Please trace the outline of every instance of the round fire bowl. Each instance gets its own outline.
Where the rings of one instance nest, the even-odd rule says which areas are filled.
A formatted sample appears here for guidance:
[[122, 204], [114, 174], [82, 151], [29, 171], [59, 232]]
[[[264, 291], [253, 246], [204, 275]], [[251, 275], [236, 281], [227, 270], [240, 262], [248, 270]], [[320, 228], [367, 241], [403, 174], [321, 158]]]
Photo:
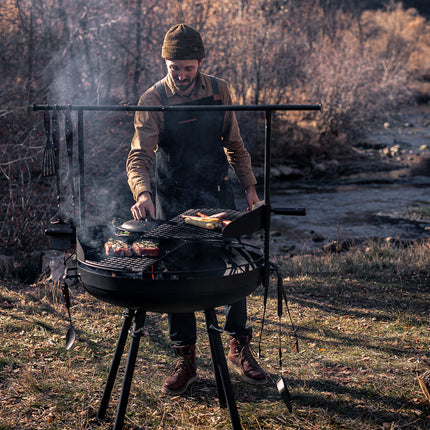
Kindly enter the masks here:
[[159, 241], [159, 256], [150, 258], [137, 256], [117, 257], [106, 256], [103, 245], [111, 233], [105, 229], [96, 226], [77, 232], [77, 255], [78, 273], [85, 289], [92, 295], [101, 300], [116, 305], [133, 309], [142, 308], [148, 311], [167, 313], [176, 313], [191, 312], [234, 303], [253, 292], [261, 283], [265, 264], [265, 260], [260, 249], [254, 246], [232, 241], [195, 241], [168, 239]]
[[81, 280], [86, 290], [95, 297], [111, 304], [132, 309], [141, 308], [151, 312], [170, 313], [177, 313], [192, 312], [233, 303], [250, 294], [257, 288], [261, 281], [262, 275], [262, 266], [251, 271], [225, 276], [215, 276], [187, 279], [152, 280], [123, 278], [100, 273], [91, 268], [78, 264], [78, 269]]

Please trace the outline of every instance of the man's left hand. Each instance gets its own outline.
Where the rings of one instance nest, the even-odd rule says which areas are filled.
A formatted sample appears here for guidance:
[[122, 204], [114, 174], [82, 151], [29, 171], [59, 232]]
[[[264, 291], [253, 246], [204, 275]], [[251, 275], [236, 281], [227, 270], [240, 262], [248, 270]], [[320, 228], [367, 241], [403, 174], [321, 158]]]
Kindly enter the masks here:
[[245, 191], [246, 199], [248, 206], [247, 210], [250, 211], [253, 209], [254, 204], [258, 202], [259, 200], [255, 187], [256, 186], [249, 186]]

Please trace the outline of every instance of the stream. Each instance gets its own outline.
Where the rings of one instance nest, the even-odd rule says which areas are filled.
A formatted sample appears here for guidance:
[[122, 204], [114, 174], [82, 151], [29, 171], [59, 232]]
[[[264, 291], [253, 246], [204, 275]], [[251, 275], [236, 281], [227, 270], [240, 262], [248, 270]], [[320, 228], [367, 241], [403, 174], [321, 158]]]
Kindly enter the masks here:
[[430, 207], [430, 178], [416, 177], [407, 179], [387, 182], [367, 180], [362, 182], [340, 181], [336, 184], [321, 184], [317, 186], [287, 186], [274, 192], [271, 198], [272, 207], [305, 207], [307, 212], [305, 217], [292, 217], [280, 215], [272, 215], [272, 242], [271, 246], [273, 251], [308, 250], [319, 248], [332, 241], [361, 240], [368, 238], [398, 238], [413, 239], [426, 237], [429, 233], [425, 228], [430, 226], [430, 222], [412, 216], [415, 208]]
[[[280, 215], [272, 215], [271, 232], [271, 252], [282, 253], [321, 249], [334, 241], [362, 241], [368, 238], [390, 239], [423, 239], [430, 236], [430, 104], [410, 107], [399, 114], [398, 118], [391, 123], [385, 123], [363, 138], [363, 146], [370, 156], [369, 160], [376, 160], [382, 153], [386, 161], [393, 164], [393, 168], [388, 170], [373, 170], [334, 179], [274, 183], [271, 193], [271, 208], [294, 207], [302, 207], [306, 209], [306, 216], [300, 217]], [[238, 202], [239, 209], [244, 209], [243, 204]], [[263, 192], [260, 188], [258, 196], [263, 197]], [[415, 212], [420, 213], [426, 215], [419, 217]]]

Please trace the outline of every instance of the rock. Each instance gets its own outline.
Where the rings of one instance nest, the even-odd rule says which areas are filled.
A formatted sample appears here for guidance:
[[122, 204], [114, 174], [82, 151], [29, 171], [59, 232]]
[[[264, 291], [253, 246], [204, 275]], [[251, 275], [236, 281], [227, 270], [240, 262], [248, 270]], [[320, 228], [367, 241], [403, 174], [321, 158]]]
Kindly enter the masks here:
[[291, 175], [294, 171], [295, 170], [291, 167], [287, 166], [283, 165], [285, 166], [278, 166], [278, 169], [281, 175], [285, 177], [287, 177]]
[[387, 245], [392, 246], [398, 248], [405, 248], [412, 245], [416, 243], [416, 241], [412, 239], [398, 238], [391, 237], [387, 237], [383, 240]]
[[273, 237], [281, 237], [282, 235], [283, 234], [279, 231], [274, 230], [270, 232], [270, 236]]
[[324, 237], [322, 235], [318, 234], [314, 234], [312, 238], [312, 241], [315, 242], [320, 242], [324, 241]]
[[277, 166], [277, 168], [279, 172], [282, 179], [288, 179], [292, 180], [293, 179], [297, 179], [303, 177], [304, 175], [302, 171], [296, 168], [290, 167], [291, 166], [280, 165], [282, 166]]
[[389, 147], [384, 147], [381, 151], [383, 155], [390, 157], [392, 156], [391, 152], [391, 148]]
[[381, 150], [387, 146], [385, 143], [378, 142], [366, 141], [362, 140], [353, 145], [358, 148], [374, 150]]
[[326, 165], [323, 163], [315, 163], [317, 162], [313, 163], [313, 171], [317, 173], [324, 173], [326, 170]]
[[406, 148], [410, 148], [413, 146], [409, 142], [397, 139], [395, 139], [394, 142], [395, 144], [404, 149]]
[[344, 251], [347, 251], [353, 247], [355, 243], [355, 241], [351, 240], [340, 241], [333, 241], [323, 246], [323, 251], [327, 253], [332, 253]]
[[315, 176], [334, 175], [338, 170], [340, 165], [339, 161], [335, 160], [330, 160], [321, 162], [312, 161], [312, 174], [315, 178]]
[[402, 151], [401, 146], [398, 144], [395, 145], [390, 148], [390, 152], [392, 156], [400, 154]]
[[279, 249], [280, 252], [285, 253], [291, 252], [295, 250], [296, 246], [294, 245], [289, 246], [285, 245], [283, 246]]
[[279, 178], [281, 175], [281, 173], [279, 169], [275, 167], [272, 167], [270, 171], [271, 177], [274, 178]]
[[323, 251], [327, 253], [330, 253], [339, 252], [338, 242], [337, 241], [333, 241], [323, 246]]

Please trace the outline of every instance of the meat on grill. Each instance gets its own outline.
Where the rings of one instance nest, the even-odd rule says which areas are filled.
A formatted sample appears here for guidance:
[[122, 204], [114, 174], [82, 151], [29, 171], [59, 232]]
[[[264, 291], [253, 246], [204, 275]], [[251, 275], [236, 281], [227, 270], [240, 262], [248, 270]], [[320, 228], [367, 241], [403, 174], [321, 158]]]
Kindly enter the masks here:
[[197, 217], [193, 217], [189, 216], [191, 217], [184, 217], [184, 219], [185, 223], [193, 225], [204, 228], [210, 230], [214, 230], [219, 228], [220, 227], [220, 223], [218, 219], [202, 218]]
[[181, 217], [184, 218], [185, 223], [190, 224], [207, 229], [211, 230], [215, 230], [220, 229], [231, 221], [225, 220], [227, 212], [222, 212], [209, 216], [200, 212], [197, 212], [197, 216], [187, 215], [182, 214]]
[[106, 254], [110, 256], [131, 256], [134, 254], [133, 253], [129, 246], [124, 242], [120, 240], [116, 239], [110, 238], [105, 244], [104, 246]]
[[159, 248], [157, 244], [151, 241], [145, 240], [141, 240], [139, 241], [135, 241], [132, 246], [133, 251], [139, 256], [150, 257], [155, 257], [159, 256]]

